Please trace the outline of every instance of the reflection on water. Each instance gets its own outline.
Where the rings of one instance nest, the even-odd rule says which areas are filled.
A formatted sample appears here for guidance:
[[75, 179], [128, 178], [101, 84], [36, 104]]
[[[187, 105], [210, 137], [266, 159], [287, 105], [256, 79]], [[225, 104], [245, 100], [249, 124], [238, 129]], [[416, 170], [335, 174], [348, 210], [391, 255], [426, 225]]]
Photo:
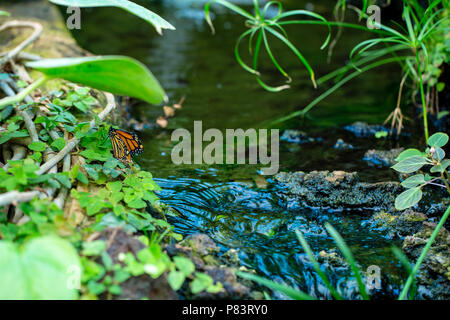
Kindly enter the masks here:
[[[154, 2], [142, 1], [178, 28], [175, 32], [165, 31], [163, 37], [158, 36], [151, 26], [132, 16], [114, 8], [84, 9], [82, 15], [82, 29], [73, 34], [84, 48], [96, 54], [122, 54], [135, 57], [146, 64], [160, 81], [173, 103], [185, 95], [186, 101], [166, 129], [140, 133], [145, 145], [145, 152], [138, 160], [142, 167], [152, 172], [164, 191], [160, 195], [163, 201], [171, 205], [183, 215], [172, 222], [180, 233], [206, 232], [224, 249], [236, 248], [245, 264], [262, 274], [323, 297], [325, 292], [295, 238], [294, 229], [300, 229], [316, 252], [335, 248], [334, 244], [324, 231], [323, 224], [329, 222], [334, 225], [351, 247], [363, 268], [377, 263], [385, 273], [391, 273], [393, 277], [404, 276], [389, 250], [391, 243], [380, 234], [363, 229], [361, 213], [339, 213], [313, 210], [305, 208], [288, 208], [279, 202], [274, 184], [269, 183], [268, 188], [257, 188], [254, 182], [258, 167], [249, 165], [193, 166], [174, 166], [170, 159], [171, 146], [170, 130], [182, 127], [192, 130], [194, 120], [202, 120], [204, 128], [256, 128], [269, 121], [305, 106], [325, 88], [313, 89], [306, 71], [295, 57], [275, 41], [272, 46], [273, 51], [293, 78], [292, 89], [276, 94], [267, 92], [260, 88], [253, 77], [242, 69], [235, 60], [233, 52], [236, 39], [245, 29], [243, 20], [217, 6], [213, 6], [214, 18], [217, 33], [214, 37], [204, 21], [203, 5], [206, 1], [167, 0]], [[317, 142], [304, 145], [281, 144], [280, 164], [283, 170], [333, 170], [360, 171], [363, 177], [374, 180], [393, 178], [389, 170], [374, 171], [360, 160], [369, 143], [359, 141], [351, 153], [339, 152], [332, 148], [338, 137], [352, 139], [336, 127], [356, 121], [380, 122], [387, 116], [394, 103], [397, 84], [389, 78], [390, 70], [384, 69], [364, 75], [341, 89], [315, 108], [306, 121], [296, 120], [294, 125], [321, 137]], [[334, 52], [332, 63], [326, 64], [326, 52], [318, 50], [326, 36], [325, 28], [318, 26], [297, 26], [287, 29], [290, 38], [308, 59], [319, 76], [344, 64], [351, 47], [367, 37], [364, 33], [345, 32]], [[355, 296], [356, 286], [347, 271], [336, 268], [333, 272], [332, 282], [343, 290], [348, 297]], [[142, 103], [133, 105], [134, 116], [140, 120], [153, 119], [162, 114], [161, 108]], [[267, 82], [281, 84], [282, 79], [263, 58], [263, 73]], [[333, 1], [313, 1], [318, 13], [330, 16]], [[286, 1], [286, 7], [305, 8], [307, 1]], [[384, 294], [391, 294], [396, 290], [383, 288]], [[326, 133], [322, 131], [324, 127], [331, 127]], [[233, 1], [245, 4], [251, 1]]]

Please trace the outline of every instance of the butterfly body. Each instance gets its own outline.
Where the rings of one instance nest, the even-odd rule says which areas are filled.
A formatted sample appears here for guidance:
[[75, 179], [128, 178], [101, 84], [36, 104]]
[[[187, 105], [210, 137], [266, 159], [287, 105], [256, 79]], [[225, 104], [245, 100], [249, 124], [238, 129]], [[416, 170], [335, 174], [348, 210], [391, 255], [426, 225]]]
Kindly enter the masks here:
[[130, 132], [120, 129], [115, 129], [110, 127], [108, 135], [111, 141], [112, 145], [113, 154], [114, 158], [124, 161], [131, 162], [131, 157], [135, 155], [143, 152], [143, 146], [137, 135], [134, 133]]

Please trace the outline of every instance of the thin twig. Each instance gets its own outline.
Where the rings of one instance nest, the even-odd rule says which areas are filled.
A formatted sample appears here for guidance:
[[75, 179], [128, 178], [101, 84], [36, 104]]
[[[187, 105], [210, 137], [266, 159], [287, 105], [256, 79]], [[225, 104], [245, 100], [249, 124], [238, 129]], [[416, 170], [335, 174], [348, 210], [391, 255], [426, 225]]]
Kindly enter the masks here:
[[[64, 187], [63, 186], [57, 197], [55, 198], [54, 203], [61, 209], [65, 208], [64, 207], [64, 204], [68, 193], [68, 189]], [[69, 152], [64, 158], [63, 163], [63, 167], [62, 171], [65, 172], [69, 171], [71, 167], [71, 156]]]
[[[11, 159], [9, 159], [14, 161], [16, 160], [20, 160], [24, 158], [26, 154], [26, 148], [22, 146], [17, 145], [13, 145], [12, 147], [13, 151], [13, 155]], [[6, 163], [4, 167], [3, 167], [5, 171], [8, 171], [10, 164], [8, 163]]]
[[40, 194], [40, 191], [34, 191], [22, 192], [16, 191], [12, 191], [6, 193], [0, 194], [0, 206], [4, 206], [7, 205], [12, 204], [16, 205], [18, 203], [31, 201], [32, 199]]
[[19, 27], [26, 28], [33, 28], [34, 30], [32, 34], [25, 40], [12, 50], [5, 54], [0, 60], [0, 67], [10, 60], [15, 58], [21, 51], [33, 42], [39, 37], [43, 30], [42, 24], [36, 22], [26, 21], [22, 21], [12, 20], [14, 21], [9, 21], [4, 24], [0, 27], [0, 32], [5, 30], [9, 28]]
[[[20, 52], [15, 56], [16, 60], [23, 60], [34, 61], [41, 60], [42, 58], [41, 56], [33, 54], [26, 52]], [[6, 56], [9, 52], [10, 51], [6, 52], [0, 53], [0, 57], [2, 57]]]
[[[16, 107], [15, 108], [16, 112], [22, 117], [25, 123], [25, 125], [33, 142], [38, 141], [39, 141], [39, 139], [34, 122], [32, 120], [29, 113], [25, 110], [25, 111], [21, 110]], [[5, 93], [9, 96], [14, 96], [16, 95], [14, 91], [5, 81], [1, 81], [0, 86]]]

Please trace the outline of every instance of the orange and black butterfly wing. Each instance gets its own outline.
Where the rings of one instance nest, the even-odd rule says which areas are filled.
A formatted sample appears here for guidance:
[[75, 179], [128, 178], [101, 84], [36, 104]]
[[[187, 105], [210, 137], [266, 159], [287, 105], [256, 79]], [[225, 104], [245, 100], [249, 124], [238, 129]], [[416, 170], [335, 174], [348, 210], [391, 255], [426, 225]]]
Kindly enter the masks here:
[[127, 155], [128, 155], [128, 151], [125, 146], [124, 142], [119, 138], [116, 136], [112, 136], [111, 139], [113, 154], [113, 155], [116, 159], [123, 160], [124, 160]]
[[116, 129], [115, 132], [116, 136], [120, 138], [124, 143], [126, 148], [132, 157], [133, 156], [143, 152], [143, 146], [137, 135], [134, 133], [128, 132], [120, 129]]
[[135, 133], [131, 133], [124, 130], [118, 129], [113, 129], [111, 126], [108, 134], [111, 140], [113, 149], [113, 155], [116, 159], [123, 160], [131, 161], [131, 157], [142, 152], [143, 150], [143, 146], [138, 137]]

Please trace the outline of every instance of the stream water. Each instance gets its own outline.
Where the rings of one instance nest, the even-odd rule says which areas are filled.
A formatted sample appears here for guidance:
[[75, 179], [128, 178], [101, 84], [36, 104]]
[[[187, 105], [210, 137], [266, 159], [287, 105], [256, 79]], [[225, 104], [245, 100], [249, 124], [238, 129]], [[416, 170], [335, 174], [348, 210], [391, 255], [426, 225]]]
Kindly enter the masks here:
[[[394, 296], [405, 274], [389, 248], [400, 243], [387, 239], [382, 232], [368, 229], [364, 222], [371, 216], [369, 212], [335, 212], [302, 208], [288, 209], [281, 205], [276, 194], [278, 187], [270, 177], [261, 178], [256, 165], [173, 165], [170, 155], [174, 143], [169, 140], [172, 129], [181, 128], [192, 130], [194, 120], [202, 120], [204, 128], [232, 129], [258, 128], [264, 123], [305, 106], [324, 89], [314, 89], [305, 70], [298, 60], [278, 42], [273, 40], [272, 49], [293, 78], [292, 89], [278, 93], [269, 93], [260, 88], [253, 76], [243, 70], [235, 60], [233, 52], [236, 39], [246, 29], [241, 18], [217, 6], [213, 6], [216, 35], [212, 35], [204, 20], [203, 1], [166, 1], [139, 2], [148, 6], [176, 26], [177, 31], [165, 31], [163, 37], [157, 35], [152, 26], [127, 13], [113, 8], [82, 9], [82, 30], [74, 30], [73, 34], [81, 46], [96, 54], [121, 54], [131, 56], [145, 63], [159, 80], [173, 103], [186, 96], [183, 107], [169, 123], [166, 129], [146, 130], [139, 133], [145, 145], [145, 153], [136, 159], [141, 166], [152, 173], [163, 189], [160, 198], [183, 214], [173, 221], [177, 231], [185, 236], [197, 232], [208, 233], [223, 249], [236, 248], [244, 265], [256, 270], [261, 275], [323, 297], [323, 291], [295, 236], [295, 228], [302, 231], [315, 252], [333, 249], [336, 245], [324, 231], [323, 224], [328, 221], [338, 230], [350, 246], [363, 269], [371, 265], [378, 265], [387, 280], [377, 295]], [[304, 121], [297, 119], [289, 124], [316, 138], [314, 142], [301, 145], [282, 143], [280, 147], [280, 171], [336, 170], [357, 171], [364, 180], [376, 182], [396, 178], [390, 170], [370, 167], [361, 159], [368, 148], [393, 147], [390, 141], [356, 139], [341, 127], [355, 121], [378, 123], [383, 121], [395, 105], [398, 81], [391, 75], [394, 69], [386, 68], [367, 73], [340, 89], [315, 108]], [[352, 47], [368, 36], [362, 32], [346, 31], [336, 47], [330, 64], [326, 63], [327, 52], [318, 50], [326, 36], [326, 29], [320, 26], [301, 25], [286, 29], [290, 38], [308, 59], [318, 75], [323, 75], [344, 64]], [[331, 274], [332, 281], [348, 297], [356, 297], [356, 286], [348, 271], [337, 268]], [[135, 103], [132, 108], [133, 116], [141, 121], [154, 119], [163, 113], [161, 108], [142, 103]], [[314, 10], [330, 18], [335, 1], [314, 1]], [[262, 63], [266, 81], [281, 85], [282, 77], [274, 72], [272, 64]], [[332, 148], [338, 137], [356, 146], [352, 151], [340, 151]], [[307, 1], [284, 1], [287, 8], [305, 9]], [[233, 1], [248, 7], [249, 1]]]

